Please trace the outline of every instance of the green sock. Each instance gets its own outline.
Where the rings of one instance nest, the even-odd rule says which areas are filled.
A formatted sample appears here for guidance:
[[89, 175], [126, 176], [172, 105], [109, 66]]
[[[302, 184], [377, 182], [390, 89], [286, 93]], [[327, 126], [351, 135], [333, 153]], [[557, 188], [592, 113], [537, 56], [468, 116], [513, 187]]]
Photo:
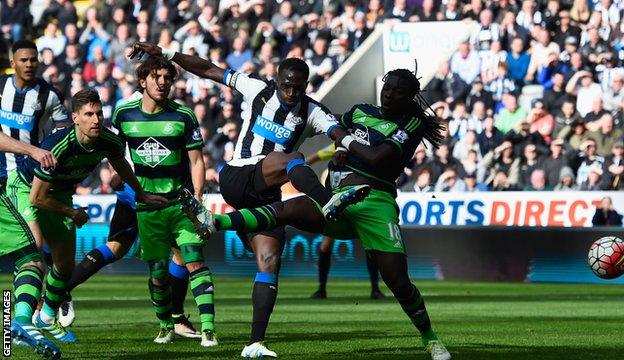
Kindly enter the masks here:
[[199, 310], [201, 325], [201, 331], [214, 331], [214, 289], [211, 272], [205, 267], [203, 267], [190, 274], [190, 280], [191, 290]]
[[272, 228], [276, 225], [277, 217], [274, 209], [270, 206], [263, 206], [253, 209], [243, 209], [222, 215], [218, 214], [214, 214], [215, 220], [215, 225], [218, 230], [233, 230], [247, 232], [257, 232], [267, 230]]
[[161, 328], [169, 329], [173, 329], [174, 325], [171, 312], [172, 304], [171, 288], [169, 284], [163, 285], [154, 285], [150, 278], [148, 282], [151, 300]]
[[30, 324], [32, 315], [37, 306], [38, 301], [41, 295], [41, 291], [43, 282], [43, 275], [39, 269], [33, 266], [25, 266], [16, 271], [14, 282], [15, 308], [15, 319], [20, 322]]

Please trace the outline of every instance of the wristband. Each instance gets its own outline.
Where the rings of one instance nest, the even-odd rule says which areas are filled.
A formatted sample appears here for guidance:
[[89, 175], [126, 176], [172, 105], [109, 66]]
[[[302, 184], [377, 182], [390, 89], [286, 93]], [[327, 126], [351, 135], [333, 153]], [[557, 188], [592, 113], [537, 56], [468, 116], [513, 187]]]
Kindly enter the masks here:
[[162, 55], [165, 59], [170, 60], [173, 58], [176, 52], [177, 51], [175, 51], [171, 49], [163, 49], [165, 48], [161, 49], [162, 53]]
[[341, 146], [337, 147], [336, 148], [335, 152], [345, 152], [349, 151], [344, 147], [339, 147]]
[[341, 140], [341, 144], [342, 144], [344, 148], [349, 149], [349, 145], [354, 141], [356, 141], [356, 140], [353, 136], [349, 135], [347, 135]]

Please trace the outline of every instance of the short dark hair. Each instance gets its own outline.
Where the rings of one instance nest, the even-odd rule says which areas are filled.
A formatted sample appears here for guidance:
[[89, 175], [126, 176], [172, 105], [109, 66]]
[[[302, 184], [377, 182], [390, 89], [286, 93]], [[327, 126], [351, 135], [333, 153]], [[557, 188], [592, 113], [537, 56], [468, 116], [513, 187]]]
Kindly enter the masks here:
[[100, 104], [101, 106], [101, 101], [98, 93], [95, 89], [87, 87], [79, 91], [73, 96], [71, 101], [72, 111], [77, 113], [84, 105], [91, 104]]
[[309, 77], [309, 68], [307, 64], [304, 60], [297, 58], [287, 58], [280, 63], [278, 69], [278, 74], [282, 74], [286, 71], [292, 71], [304, 75], [306, 79]]
[[163, 69], [168, 70], [172, 77], [175, 78], [178, 72], [172, 62], [168, 60], [161, 56], [151, 56], [141, 64], [136, 70], [138, 79], [140, 80], [144, 80], [151, 74], [155, 74], [158, 70]]
[[38, 50], [37, 47], [34, 42], [33, 42], [29, 40], [20, 40], [15, 42], [12, 46], [12, 54], [15, 54], [17, 50], [24, 49], [32, 49], [36, 51]]

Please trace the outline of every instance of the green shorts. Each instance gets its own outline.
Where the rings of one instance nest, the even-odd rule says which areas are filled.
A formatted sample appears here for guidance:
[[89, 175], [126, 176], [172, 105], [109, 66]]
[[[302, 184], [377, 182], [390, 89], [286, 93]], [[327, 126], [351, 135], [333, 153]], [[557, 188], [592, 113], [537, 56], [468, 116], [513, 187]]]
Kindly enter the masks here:
[[[47, 211], [34, 207], [30, 201], [30, 193], [31, 187], [18, 175], [17, 171], [11, 171], [8, 177], [6, 193], [19, 212], [27, 222], [36, 221], [40, 227], [44, 238], [49, 241], [75, 241], [76, 235], [76, 231], [75, 226], [71, 218], [53, 212]], [[50, 194], [53, 198], [67, 206], [72, 207], [72, 194], [67, 192], [61, 193]]]
[[[324, 235], [339, 239], [351, 239], [358, 238], [366, 250], [374, 250], [397, 253], [405, 253], [405, 248], [399, 225], [399, 208], [393, 196], [387, 192], [373, 189], [367, 197], [362, 201], [346, 208], [335, 222], [327, 222], [323, 231]], [[344, 187], [334, 190], [335, 192], [344, 190], [349, 187]]]
[[0, 234], [2, 234], [3, 241], [0, 241], [0, 256], [6, 255], [35, 244], [35, 241], [31, 232], [26, 222], [20, 214], [17, 209], [5, 194], [0, 194]]
[[178, 246], [191, 245], [203, 247], [204, 243], [196, 233], [193, 225], [180, 208], [178, 204], [173, 204], [163, 209], [150, 211], [137, 211], [137, 216], [139, 236], [139, 249], [138, 257], [145, 261], [151, 261], [169, 258], [173, 244], [177, 244]]

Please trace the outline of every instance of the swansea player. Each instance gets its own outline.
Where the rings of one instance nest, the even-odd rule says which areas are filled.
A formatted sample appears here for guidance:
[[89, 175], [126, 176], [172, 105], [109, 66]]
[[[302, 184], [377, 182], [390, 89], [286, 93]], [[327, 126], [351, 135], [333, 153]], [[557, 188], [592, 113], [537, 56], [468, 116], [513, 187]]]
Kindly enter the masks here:
[[390, 289], [413, 324], [420, 332], [423, 344], [434, 360], [450, 360], [450, 355], [433, 330], [420, 291], [409, 281], [405, 248], [399, 226], [395, 179], [399, 176], [420, 142], [425, 139], [435, 146], [441, 141], [440, 128], [431, 115], [425, 111], [428, 107], [420, 95], [420, 84], [413, 73], [405, 69], [398, 69], [385, 74], [381, 97], [381, 107], [366, 105], [356, 105], [340, 119], [342, 124], [352, 133], [336, 141], [346, 151], [337, 153], [344, 159], [335, 159], [337, 167], [331, 170], [339, 180], [339, 189], [363, 184], [370, 185], [373, 189], [368, 197], [361, 202], [345, 209], [336, 222], [327, 222], [311, 199], [303, 196], [253, 209], [245, 209], [223, 215], [214, 215], [214, 222], [209, 215], [205, 225], [211, 230], [261, 231], [277, 226], [290, 225], [309, 232], [319, 232], [335, 238], [358, 238], [363, 244], [367, 252], [376, 262], [385, 283]]
[[[83, 283], [105, 266], [123, 258], [130, 250], [137, 238], [138, 234], [135, 193], [129, 185], [122, 182], [120, 176], [116, 174], [112, 177], [111, 184], [115, 191], [117, 198], [113, 215], [110, 221], [109, 235], [106, 243], [98, 246], [90, 251], [75, 268], [67, 286], [68, 298], [61, 305], [59, 313], [59, 323], [65, 327], [71, 326], [75, 317], [74, 304], [69, 293], [78, 286]], [[173, 255], [169, 265], [169, 275], [168, 279], [172, 289], [172, 306], [171, 310], [174, 323], [174, 333], [180, 336], [191, 338], [200, 338], [201, 334], [193, 326], [189, 319], [184, 313], [184, 305], [189, 283], [189, 274], [178, 248], [172, 247]], [[140, 92], [135, 92], [128, 101], [138, 100], [143, 96]]]
[[[281, 200], [280, 186], [290, 181], [295, 188], [311, 197], [322, 210], [323, 215], [329, 219], [333, 218], [348, 205], [364, 198], [370, 189], [367, 185], [354, 186], [334, 194], [321, 185], [312, 169], [305, 165], [304, 155], [296, 151], [305, 139], [316, 134], [324, 133], [333, 138], [347, 135], [327, 108], [305, 95], [309, 70], [307, 65], [302, 59], [288, 58], [279, 64], [277, 81], [266, 82], [231, 70], [221, 68], [204, 59], [163, 50], [155, 45], [147, 43], [136, 43], [131, 58], [145, 52], [153, 56], [163, 55], [192, 73], [232, 87], [242, 94], [246, 105], [242, 114], [243, 122], [242, 129], [236, 145], [233, 159], [219, 172], [219, 178], [221, 193], [227, 203], [235, 208], [244, 208], [264, 205]], [[247, 249], [254, 252], [258, 268], [252, 292], [253, 316], [250, 340], [241, 353], [245, 357], [277, 356], [263, 344], [268, 323], [277, 297], [280, 258], [284, 243], [284, 227], [276, 228], [248, 235], [239, 233]]]
[[[3, 190], [0, 190], [0, 231], [3, 235], [3, 240], [0, 244], [0, 256], [8, 255], [14, 262], [15, 266], [13, 286], [13, 292], [15, 297], [14, 310], [14, 317], [11, 323], [11, 334], [14, 340], [32, 347], [36, 352], [45, 358], [60, 359], [61, 352], [57, 345], [45, 338], [37, 328], [33, 326], [31, 319], [42, 291], [44, 275], [46, 268], [28, 225]], [[10, 153], [16, 155], [30, 156], [38, 162], [45, 168], [54, 168], [57, 164], [57, 160], [50, 152], [16, 140], [0, 132], [0, 153], [5, 154]]]
[[[327, 293], [326, 286], [330, 268], [333, 249], [335, 239], [328, 236], [323, 236], [318, 251], [318, 274], [319, 286], [318, 290], [314, 292], [311, 298], [322, 299], [327, 298]], [[380, 291], [378, 283], [379, 281], [379, 273], [376, 265], [370, 256], [366, 256], [366, 263], [371, 285], [371, 299], [384, 299], [385, 295]], [[319, 161], [324, 161], [332, 159], [336, 151], [336, 145], [332, 143], [306, 158], [306, 163], [311, 165]], [[327, 176], [327, 172], [324, 172], [322, 177], [326, 176], [325, 186], [331, 186], [331, 177]]]
[[195, 233], [193, 225], [178, 206], [177, 195], [182, 188], [192, 189], [194, 196], [200, 201], [203, 192], [205, 171], [201, 149], [203, 144], [198, 122], [192, 110], [169, 100], [168, 96], [177, 71], [171, 62], [160, 56], [150, 57], [137, 68], [137, 78], [143, 94], [141, 98], [118, 107], [113, 114], [112, 122], [129, 149], [136, 174], [141, 184], [148, 192], [161, 195], [170, 201], [165, 208], [155, 209], [137, 200], [136, 208], [139, 239], [139, 257], [148, 263], [150, 272], [149, 291], [160, 326], [160, 331], [154, 342], [159, 343], [170, 343], [174, 337], [174, 324], [172, 316], [172, 291], [167, 277], [172, 240], [180, 249], [183, 261], [189, 273], [192, 292], [199, 310], [201, 325], [201, 345], [205, 347], [218, 345], [214, 325], [214, 289], [212, 275], [205, 263], [202, 251], [204, 241]]
[[87, 88], [76, 93], [72, 100], [72, 117], [74, 126], [58, 131], [45, 139], [41, 144], [42, 148], [50, 151], [58, 160], [58, 165], [52, 169], [47, 168], [34, 159], [30, 158], [20, 164], [17, 172], [12, 172], [8, 179], [7, 192], [21, 214], [26, 214], [41, 227], [44, 241], [49, 246], [54, 263], [45, 280], [46, 286], [43, 306], [34, 324], [38, 327], [48, 332], [60, 342], [75, 342], [75, 335], [56, 321], [58, 308], [65, 295], [66, 286], [74, 267], [76, 227], [80, 227], [88, 221], [88, 216], [84, 209], [74, 209], [72, 203], [74, 185], [84, 180], [103, 160], [107, 159], [120, 176], [131, 185], [137, 193], [137, 198], [154, 206], [161, 206], [167, 203], [166, 199], [145, 193], [124, 157], [124, 148], [120, 139], [113, 132], [102, 128], [103, 116], [101, 103], [97, 91]]

